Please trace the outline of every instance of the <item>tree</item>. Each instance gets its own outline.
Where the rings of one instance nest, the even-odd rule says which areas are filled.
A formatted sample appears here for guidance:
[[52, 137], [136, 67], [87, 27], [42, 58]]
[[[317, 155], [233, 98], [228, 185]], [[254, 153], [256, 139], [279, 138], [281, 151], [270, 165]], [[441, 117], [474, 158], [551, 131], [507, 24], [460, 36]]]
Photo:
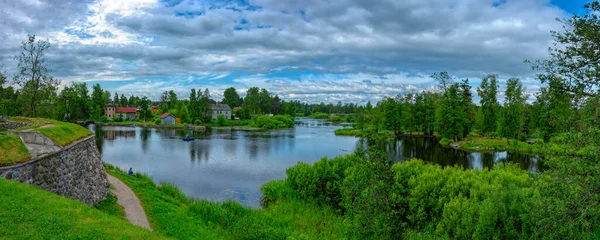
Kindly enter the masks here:
[[118, 93], [116, 92], [115, 92], [113, 100], [113, 104], [118, 105], [120, 104], [119, 97]]
[[585, 96], [590, 96], [597, 95], [600, 88], [600, 50], [600, 40], [600, 17], [598, 13], [600, 12], [600, 2], [596, 0], [584, 5], [587, 13], [582, 16], [576, 15], [572, 16], [571, 19], [563, 20], [563, 32], [551, 31], [554, 38], [554, 46], [549, 49], [550, 56], [548, 59], [538, 60], [532, 65], [533, 69], [543, 71], [537, 75], [539, 80], [543, 83], [547, 83], [558, 80], [565, 84], [555, 85], [561, 90], [574, 95]]
[[138, 118], [144, 121], [147, 121], [152, 119], [152, 112], [149, 107], [150, 102], [151, 102], [148, 98], [144, 96], [139, 102], [140, 106], [139, 105], [140, 109], [138, 116]]
[[523, 89], [521, 81], [517, 78], [512, 78], [507, 81], [507, 86], [505, 92], [505, 97], [501, 128], [501, 136], [508, 138], [519, 139], [519, 135], [521, 131], [523, 112], [524, 107], [526, 99], [526, 95], [523, 94]]
[[447, 138], [452, 139], [455, 141], [462, 139], [467, 122], [467, 118], [463, 108], [462, 102], [464, 98], [461, 91], [458, 83], [454, 83], [448, 87], [447, 91], [443, 95], [440, 108], [441, 114], [438, 120], [438, 126], [439, 132], [441, 136]]
[[228, 105], [233, 109], [233, 108], [241, 105], [241, 99], [237, 91], [234, 87], [228, 87], [224, 92], [224, 96], [223, 103], [224, 103]]
[[447, 91], [447, 88], [454, 83], [452, 77], [447, 73], [449, 72], [438, 72], [440, 73], [435, 73], [430, 76], [432, 78], [437, 82], [438, 82], [440, 89], [442, 89], [443, 92]]
[[278, 96], [277, 94], [272, 100], [272, 113], [275, 115], [280, 114], [282, 105], [281, 100]]
[[52, 105], [50, 101], [56, 94], [56, 89], [59, 83], [54, 80], [52, 76], [49, 76], [49, 70], [47, 66], [47, 60], [45, 53], [50, 46], [49, 42], [45, 40], [36, 40], [35, 35], [29, 35], [27, 41], [22, 42], [21, 47], [21, 53], [16, 58], [18, 61], [18, 73], [14, 79], [14, 83], [21, 87], [19, 98], [24, 107], [23, 108], [25, 115], [34, 117], [43, 116], [47, 116], [52, 112], [47, 109], [39, 109], [40, 106], [45, 105], [48, 109]]
[[273, 101], [271, 97], [269, 92], [266, 89], [262, 88], [260, 92], [259, 97], [260, 113], [266, 114], [271, 113], [272, 113], [272, 107]]
[[198, 119], [199, 119], [199, 111], [197, 111], [198, 105], [198, 99], [196, 94], [196, 90], [192, 88], [190, 92], [190, 95], [189, 100], [190, 100], [188, 108], [189, 109], [191, 122], [193, 122]]
[[177, 99], [177, 94], [172, 90], [171, 89], [168, 93], [168, 105], [169, 109], [173, 109], [176, 108], [178, 97]]
[[121, 93], [120, 104], [120, 105], [124, 107], [127, 106], [128, 106], [128, 100], [123, 93], [122, 95]]
[[205, 122], [209, 120], [211, 120], [210, 119], [212, 115], [212, 105], [213, 103], [210, 98], [210, 92], [208, 88], [206, 88], [202, 96], [202, 112], [204, 115]]
[[401, 123], [402, 119], [402, 106], [396, 101], [392, 98], [386, 97], [382, 102], [384, 119], [383, 117], [383, 123], [387, 129], [393, 130], [396, 135], [400, 134], [402, 127]]
[[100, 85], [101, 84], [96, 83], [92, 88], [91, 105], [91, 118], [98, 121], [103, 114], [104, 104], [105, 106], [106, 102], [103, 95], [104, 93]]
[[483, 115], [483, 119], [482, 132], [487, 134], [489, 137], [489, 133], [492, 133], [496, 131], [497, 117], [496, 109], [498, 104], [497, 101], [497, 75], [490, 74], [482, 78], [481, 86], [477, 90], [480, 97], [480, 102], [482, 110]]
[[247, 110], [250, 114], [256, 114], [260, 113], [260, 91], [258, 87], [252, 87], [247, 90], [247, 91], [243, 104], [243, 109]]
[[464, 120], [463, 138], [468, 136], [472, 128], [474, 120], [474, 115], [472, 99], [471, 87], [468, 82], [468, 79], [463, 79], [459, 84], [459, 89], [461, 96], [461, 104], [465, 119]]

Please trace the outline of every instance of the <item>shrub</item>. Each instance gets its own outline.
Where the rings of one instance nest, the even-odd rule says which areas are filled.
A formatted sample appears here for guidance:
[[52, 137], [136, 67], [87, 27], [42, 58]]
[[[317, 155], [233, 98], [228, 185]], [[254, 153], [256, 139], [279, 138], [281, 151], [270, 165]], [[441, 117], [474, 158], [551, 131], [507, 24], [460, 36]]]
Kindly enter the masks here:
[[226, 120], [224, 115], [222, 114], [221, 114], [217, 116], [217, 121], [218, 125], [222, 126], [225, 125]]
[[258, 116], [252, 119], [251, 123], [249, 125], [253, 127], [268, 129], [290, 128], [294, 126], [295, 122], [294, 123], [294, 118], [288, 115], [277, 115], [272, 117], [264, 116]]
[[194, 125], [198, 126], [203, 124], [202, 120], [198, 119], [194, 121]]
[[309, 118], [320, 119], [329, 119], [330, 117], [330, 115], [325, 113], [318, 112], [316, 113], [310, 114]]
[[155, 119], [154, 122], [156, 125], [160, 125], [162, 123], [161, 119]]
[[109, 121], [107, 117], [106, 116], [102, 116], [101, 118], [100, 116], [100, 122], [101, 122], [105, 123]]

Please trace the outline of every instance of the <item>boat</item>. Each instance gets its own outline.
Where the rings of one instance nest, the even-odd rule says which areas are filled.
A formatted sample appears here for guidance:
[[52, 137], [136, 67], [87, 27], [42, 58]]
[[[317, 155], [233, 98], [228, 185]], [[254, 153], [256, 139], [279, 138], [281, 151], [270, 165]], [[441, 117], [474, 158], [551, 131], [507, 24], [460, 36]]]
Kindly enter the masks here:
[[191, 136], [187, 136], [183, 138], [183, 141], [194, 141], [195, 139], [195, 138]]

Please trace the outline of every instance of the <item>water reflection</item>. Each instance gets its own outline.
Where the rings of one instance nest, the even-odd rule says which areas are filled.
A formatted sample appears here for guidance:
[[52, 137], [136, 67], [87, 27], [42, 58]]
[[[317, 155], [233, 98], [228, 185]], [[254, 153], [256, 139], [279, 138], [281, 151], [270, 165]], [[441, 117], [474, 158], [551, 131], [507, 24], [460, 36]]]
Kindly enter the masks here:
[[[220, 201], [233, 199], [249, 206], [258, 207], [260, 198], [259, 187], [269, 180], [284, 178], [286, 169], [300, 161], [312, 163], [324, 157], [333, 157], [353, 152], [360, 143], [358, 138], [333, 135], [333, 131], [339, 127], [320, 120], [300, 119], [301, 123], [292, 129], [265, 131], [239, 131], [228, 129], [210, 129], [205, 132], [196, 132], [185, 130], [155, 129], [146, 129], [134, 127], [88, 126], [96, 135], [96, 142], [104, 160], [123, 169], [131, 167], [136, 171], [147, 173], [157, 182], [172, 182], [188, 195]], [[441, 147], [435, 139], [419, 138], [406, 138], [370, 141], [386, 150], [392, 160], [398, 162], [414, 158], [418, 158], [445, 166], [457, 166], [480, 169], [507, 162], [517, 162], [524, 170], [537, 171], [541, 165], [537, 157], [507, 152], [491, 153], [471, 153]], [[196, 140], [188, 142], [181, 141], [185, 136], [194, 136]]]

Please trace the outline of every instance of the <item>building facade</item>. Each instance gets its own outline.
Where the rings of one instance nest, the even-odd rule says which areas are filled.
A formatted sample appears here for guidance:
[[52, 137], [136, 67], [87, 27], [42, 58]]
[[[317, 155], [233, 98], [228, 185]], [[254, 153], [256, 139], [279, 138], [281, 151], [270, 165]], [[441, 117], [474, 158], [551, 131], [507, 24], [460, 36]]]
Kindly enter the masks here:
[[226, 119], [231, 120], [231, 114], [232, 112], [230, 107], [226, 104], [214, 104], [212, 107], [212, 118], [213, 120], [217, 119], [218, 115], [224, 115]]
[[112, 104], [106, 104], [104, 107], [104, 116], [105, 116], [109, 119], [107, 120], [111, 120], [115, 117], [116, 111], [116, 105]]
[[169, 113], [165, 113], [160, 116], [161, 122], [163, 124], [175, 124], [176, 122], [176, 117]]

